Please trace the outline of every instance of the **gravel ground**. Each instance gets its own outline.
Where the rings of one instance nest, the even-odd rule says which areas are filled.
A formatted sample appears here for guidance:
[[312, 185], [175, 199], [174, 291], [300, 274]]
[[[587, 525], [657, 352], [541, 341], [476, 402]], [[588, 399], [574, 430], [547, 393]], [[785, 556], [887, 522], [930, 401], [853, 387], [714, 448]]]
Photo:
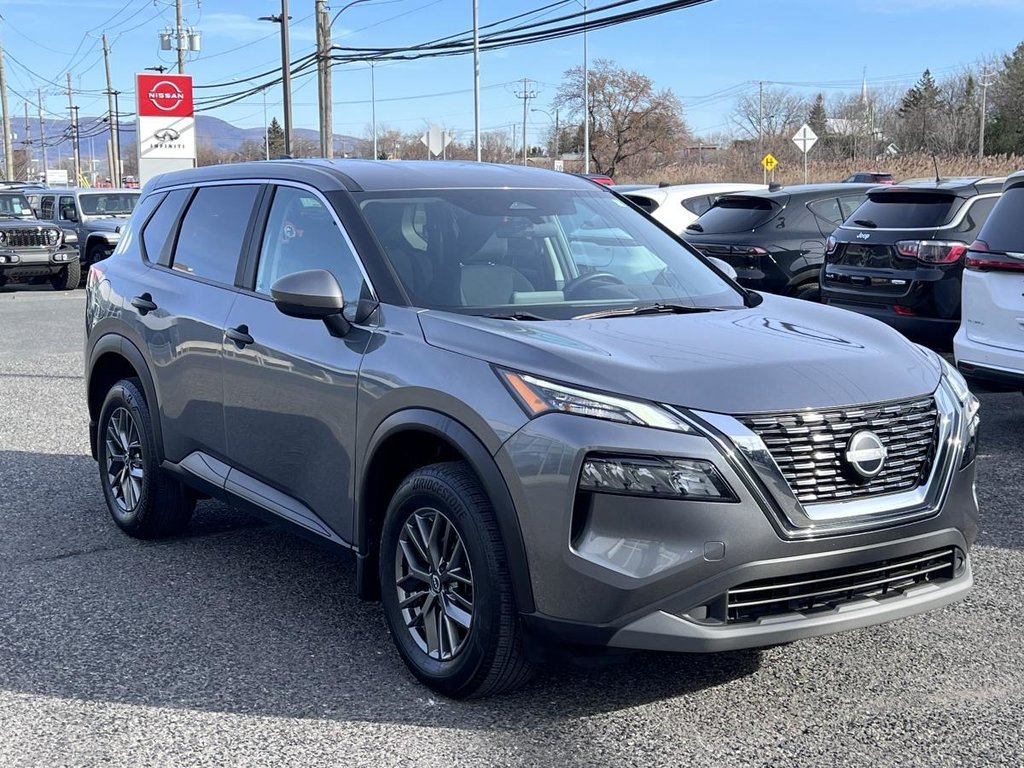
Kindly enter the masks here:
[[378, 608], [352, 597], [353, 563], [211, 502], [202, 503], [187, 537], [159, 543], [136, 542], [118, 533], [108, 518], [88, 448], [82, 380], [82, 293], [0, 289], [0, 396], [5, 406], [0, 435], [0, 766], [153, 765], [409, 765], [674, 765], [1024, 765], [1024, 527], [1022, 523], [1024, 402], [1019, 394], [983, 395], [984, 443], [979, 461], [982, 534], [974, 553], [976, 588], [966, 600], [945, 610], [874, 628], [774, 649], [707, 656], [637, 655], [611, 667], [547, 669], [523, 691], [499, 699], [462, 703], [435, 698], [413, 680], [394, 653]]

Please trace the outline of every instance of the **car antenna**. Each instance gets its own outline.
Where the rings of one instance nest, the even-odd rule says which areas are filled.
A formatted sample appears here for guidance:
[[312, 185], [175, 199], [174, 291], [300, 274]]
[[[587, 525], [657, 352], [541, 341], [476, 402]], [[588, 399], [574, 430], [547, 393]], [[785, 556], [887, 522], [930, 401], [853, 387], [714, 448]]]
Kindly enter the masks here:
[[931, 154], [935, 170], [935, 180], [938, 185], [942, 180], [940, 174], [936, 155], [933, 151]]

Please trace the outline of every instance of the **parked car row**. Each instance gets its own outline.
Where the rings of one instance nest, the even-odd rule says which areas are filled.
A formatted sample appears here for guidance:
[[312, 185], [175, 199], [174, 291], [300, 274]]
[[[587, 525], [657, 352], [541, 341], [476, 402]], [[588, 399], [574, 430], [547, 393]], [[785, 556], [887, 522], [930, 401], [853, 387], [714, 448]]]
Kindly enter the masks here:
[[140, 198], [137, 190], [74, 188], [51, 189], [23, 183], [4, 182], [0, 187], [0, 262], [0, 286], [10, 281], [49, 282], [56, 289], [68, 290], [77, 287], [90, 265], [110, 256], [119, 241], [121, 230]]
[[966, 376], [991, 387], [1024, 389], [1024, 231], [1024, 172], [1007, 179], [978, 177], [915, 179], [895, 184], [889, 173], [854, 174], [842, 183], [762, 187], [742, 184], [633, 186], [619, 193], [701, 252], [731, 265], [743, 287], [818, 301], [873, 317], [901, 331], [910, 339], [944, 351], [952, 347]]

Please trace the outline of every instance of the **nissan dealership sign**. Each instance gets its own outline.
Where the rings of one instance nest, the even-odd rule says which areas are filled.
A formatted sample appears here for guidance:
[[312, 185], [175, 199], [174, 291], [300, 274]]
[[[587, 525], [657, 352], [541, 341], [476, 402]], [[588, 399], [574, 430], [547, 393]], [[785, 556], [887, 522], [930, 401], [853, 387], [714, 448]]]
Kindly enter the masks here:
[[136, 79], [138, 146], [140, 181], [144, 182], [151, 176], [172, 170], [193, 167], [195, 163], [196, 145], [192, 80], [190, 76], [163, 74], [137, 74]]

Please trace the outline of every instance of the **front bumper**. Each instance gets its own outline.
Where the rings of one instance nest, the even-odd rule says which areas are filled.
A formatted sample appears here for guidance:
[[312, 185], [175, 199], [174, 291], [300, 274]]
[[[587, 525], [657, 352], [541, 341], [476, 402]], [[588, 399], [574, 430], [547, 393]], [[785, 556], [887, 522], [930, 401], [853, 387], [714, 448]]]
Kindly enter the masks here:
[[[758, 491], [741, 478], [734, 464], [707, 439], [553, 413], [533, 420], [508, 440], [496, 456], [516, 503], [528, 558], [536, 612], [523, 618], [530, 629], [540, 636], [563, 642], [628, 648], [704, 652], [767, 645], [869, 625], [936, 608], [962, 597], [973, 583], [966, 554], [976, 535], [978, 511], [974, 488], [974, 464], [951, 472], [937, 508], [926, 517], [864, 530], [792, 536], [778, 514], [766, 509]], [[696, 618], [738, 586], [754, 581], [868, 564], [946, 547], [965, 554], [963, 566], [952, 578], [917, 585], [885, 600], [859, 599], [805, 615], [798, 613], [735, 623]], [[736, 503], [656, 499], [604, 494], [577, 494], [577, 478], [585, 455], [595, 452], [701, 459], [712, 462], [739, 497]]]

